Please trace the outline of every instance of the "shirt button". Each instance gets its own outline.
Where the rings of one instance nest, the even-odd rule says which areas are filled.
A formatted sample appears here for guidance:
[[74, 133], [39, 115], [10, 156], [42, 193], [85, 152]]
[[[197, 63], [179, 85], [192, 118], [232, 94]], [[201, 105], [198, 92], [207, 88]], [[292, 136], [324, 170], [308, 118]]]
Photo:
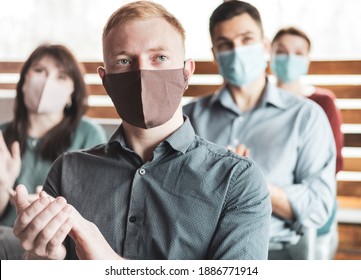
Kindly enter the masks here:
[[144, 175], [145, 173], [145, 169], [141, 168], [139, 171], [140, 176], [141, 175]]
[[31, 141], [31, 145], [34, 147], [36, 147], [37, 143], [37, 140], [34, 139]]
[[240, 143], [240, 141], [236, 138], [232, 140], [232, 145], [233, 147], [237, 147]]
[[135, 223], [137, 219], [135, 216], [131, 216], [129, 219], [130, 224], [131, 223]]

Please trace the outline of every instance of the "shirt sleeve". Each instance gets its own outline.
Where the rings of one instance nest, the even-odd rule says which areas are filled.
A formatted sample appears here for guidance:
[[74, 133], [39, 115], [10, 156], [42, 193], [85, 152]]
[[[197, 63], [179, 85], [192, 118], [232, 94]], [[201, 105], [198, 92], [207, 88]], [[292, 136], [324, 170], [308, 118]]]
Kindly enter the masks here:
[[260, 169], [251, 161], [247, 168], [243, 168], [235, 173], [231, 181], [225, 204], [215, 233], [212, 240], [208, 255], [209, 259], [239, 259], [252, 260], [267, 259], [268, 250], [271, 209], [270, 197], [264, 177]]
[[43, 189], [49, 195], [53, 197], [61, 196], [61, 192], [62, 172], [63, 155], [62, 155], [56, 159], [50, 169], [47, 177], [45, 181]]
[[298, 154], [298, 160], [295, 171], [295, 184], [288, 186], [284, 188], [288, 196], [289, 201], [295, 217], [295, 226], [316, 227], [320, 227], [325, 224], [331, 214], [334, 205], [336, 188], [335, 167], [336, 157], [335, 144], [330, 125], [322, 109], [315, 104], [312, 104], [314, 110], [309, 110], [308, 114], [304, 114], [303, 125], [300, 126]]
[[326, 96], [323, 101], [322, 107], [324, 110], [329, 121], [331, 126], [332, 132], [334, 136], [336, 147], [337, 156], [336, 163], [336, 173], [342, 170], [343, 166], [342, 150], [343, 146], [343, 135], [341, 131], [342, 118], [341, 115], [340, 111], [337, 109], [333, 99], [327, 95], [324, 96]]
[[[44, 191], [49, 195], [55, 198], [55, 197], [62, 196], [62, 177], [64, 167], [66, 161], [66, 157], [67, 153], [64, 154], [57, 158], [53, 164], [49, 172], [46, 180], [44, 186]], [[66, 258], [64, 259], [78, 259], [75, 248], [75, 243], [68, 234], [64, 241], [64, 245], [67, 251]]]

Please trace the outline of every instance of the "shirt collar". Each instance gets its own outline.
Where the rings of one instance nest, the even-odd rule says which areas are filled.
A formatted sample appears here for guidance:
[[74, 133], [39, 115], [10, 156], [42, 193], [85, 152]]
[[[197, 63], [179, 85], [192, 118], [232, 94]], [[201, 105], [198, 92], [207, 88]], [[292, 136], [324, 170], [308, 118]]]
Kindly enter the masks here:
[[[271, 83], [267, 79], [265, 88], [261, 98], [262, 99], [258, 107], [265, 107], [269, 104], [281, 109], [287, 109], [287, 104], [282, 98], [277, 87]], [[240, 114], [239, 108], [236, 105], [230, 92], [225, 85], [219, 89], [219, 90], [215, 92], [210, 101], [210, 105], [217, 103], [217, 102], [221, 104], [226, 108], [236, 113], [236, 114]]]
[[111, 149], [114, 144], [114, 143], [118, 143], [123, 149], [130, 150], [127, 146], [125, 140], [125, 138], [123, 130], [123, 125], [120, 125], [110, 138], [106, 146], [106, 150], [107, 152]]
[[278, 108], [283, 109], [287, 109], [287, 103], [283, 99], [278, 88], [267, 80], [266, 85], [264, 92], [262, 96], [262, 100], [260, 106], [264, 106], [264, 107], [270, 104]]
[[239, 115], [240, 113], [240, 111], [233, 99], [232, 95], [225, 85], [220, 88], [220, 89], [215, 92], [210, 101], [210, 106], [215, 105], [213, 104], [219, 103], [224, 107], [230, 110]]
[[[184, 154], [192, 143], [195, 137], [195, 133], [193, 128], [188, 117], [184, 115], [184, 123], [171, 135], [162, 142], [157, 146], [161, 146], [166, 141], [173, 149], [183, 153]], [[113, 134], [108, 142], [106, 147], [107, 151], [112, 147], [113, 143], [118, 143], [122, 148], [126, 150], [131, 151], [127, 146], [122, 124]]]
[[188, 117], [184, 115], [184, 122], [181, 127], [180, 127], [171, 135], [166, 139], [165, 140], [173, 149], [183, 153], [184, 154], [188, 149], [192, 143], [194, 139], [195, 135], [194, 129], [193, 128]]

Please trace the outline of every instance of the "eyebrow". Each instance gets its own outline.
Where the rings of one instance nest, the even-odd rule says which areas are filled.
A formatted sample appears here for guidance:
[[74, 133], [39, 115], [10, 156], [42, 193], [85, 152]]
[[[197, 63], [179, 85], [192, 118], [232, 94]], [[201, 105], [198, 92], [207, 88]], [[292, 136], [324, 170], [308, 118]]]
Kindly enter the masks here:
[[[167, 51], [170, 49], [164, 46], [158, 46], [160, 47], [151, 48], [145, 51], [148, 53], [151, 52]], [[116, 51], [115, 56], [124, 55], [133, 56], [134, 54], [126, 50], [124, 51], [117, 52]]]
[[168, 48], [164, 46], [160, 46], [158, 47], [149, 49], [148, 52], [152, 52], [163, 51], [168, 50]]
[[38, 62], [40, 61], [36, 61], [30, 66], [33, 67], [37, 67], [41, 66], [42, 67], [46, 67], [42, 64]]
[[237, 34], [234, 38], [231, 39], [226, 37], [224, 37], [222, 36], [217, 38], [216, 41], [226, 40], [227, 41], [235, 39], [239, 37], [243, 37], [251, 34], [253, 34], [255, 33], [251, 31], [247, 31], [245, 32]]
[[287, 48], [283, 43], [279, 42], [278, 41], [278, 46], [286, 49]]

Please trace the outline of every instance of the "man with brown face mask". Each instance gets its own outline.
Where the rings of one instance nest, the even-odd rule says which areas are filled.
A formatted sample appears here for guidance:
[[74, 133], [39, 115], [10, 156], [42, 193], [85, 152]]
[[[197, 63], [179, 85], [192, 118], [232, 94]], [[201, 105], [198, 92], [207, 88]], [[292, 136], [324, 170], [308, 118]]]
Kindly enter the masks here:
[[137, 259], [266, 259], [271, 209], [268, 191], [262, 174], [252, 161], [242, 158], [195, 135], [189, 120], [182, 114], [181, 97], [195, 68], [193, 60], [184, 61], [184, 30], [176, 18], [158, 4], [146, 1], [127, 4], [115, 12], [106, 23], [103, 36], [104, 68], [99, 66], [98, 73], [123, 122], [108, 143], [83, 152], [68, 153], [60, 157], [52, 167], [39, 200], [29, 205], [26, 200], [27, 194], [23, 186], [18, 186], [15, 201], [18, 215], [14, 230], [25, 250], [27, 258], [69, 259], [116, 259], [120, 258]]

